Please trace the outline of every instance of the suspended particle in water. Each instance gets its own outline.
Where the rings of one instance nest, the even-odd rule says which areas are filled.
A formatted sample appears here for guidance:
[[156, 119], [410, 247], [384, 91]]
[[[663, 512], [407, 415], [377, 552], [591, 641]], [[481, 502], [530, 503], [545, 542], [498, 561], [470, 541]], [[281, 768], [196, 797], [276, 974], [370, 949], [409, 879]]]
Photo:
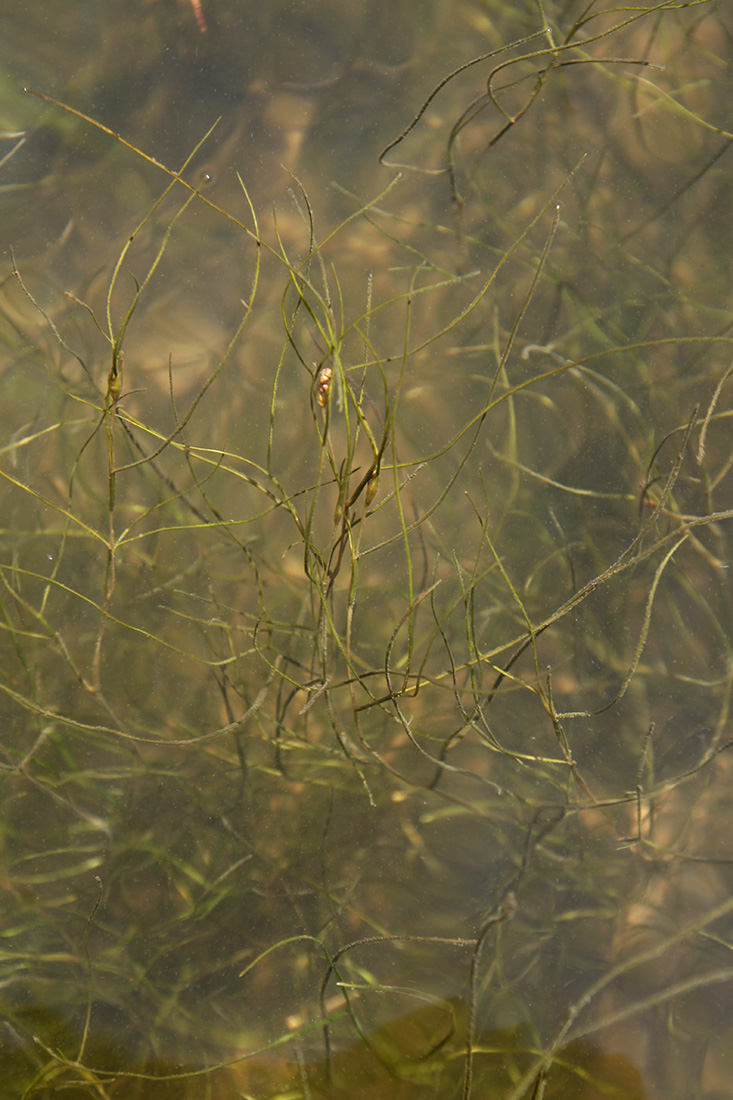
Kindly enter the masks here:
[[329, 366], [324, 366], [318, 373], [316, 380], [316, 391], [318, 403], [323, 409], [327, 403], [334, 370]]

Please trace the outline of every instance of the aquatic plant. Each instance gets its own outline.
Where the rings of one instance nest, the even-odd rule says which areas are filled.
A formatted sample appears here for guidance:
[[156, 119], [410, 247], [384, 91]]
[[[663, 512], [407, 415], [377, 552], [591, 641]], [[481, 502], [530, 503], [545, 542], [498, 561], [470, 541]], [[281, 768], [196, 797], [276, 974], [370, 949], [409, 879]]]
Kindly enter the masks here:
[[[315, 173], [333, 130], [342, 131], [376, 62], [369, 52], [333, 69], [324, 90], [293, 80], [243, 96], [238, 117], [200, 130], [180, 161], [130, 135], [119, 121], [37, 89], [54, 170], [20, 185], [40, 208], [70, 194], [71, 215], [39, 259], [20, 236], [2, 279], [3, 354], [2, 763], [4, 1085], [9, 1096], [169, 1096], [638, 1097], [718, 1089], [730, 1027], [715, 999], [731, 980], [727, 786], [731, 671], [727, 567], [730, 502], [728, 282], [709, 260], [728, 232], [700, 212], [716, 209], [726, 148], [726, 13], [699, 1], [633, 9], [485, 4], [431, 11], [434, 31], [378, 78], [410, 81], [373, 145], [369, 176], [326, 194]], [[188, 32], [205, 56], [204, 109], [217, 65], [236, 49], [237, 8], [225, 4]], [[278, 113], [290, 171], [257, 173], [255, 150], [237, 144], [262, 111], [264, 157]], [[343, 14], [351, 35], [367, 16], [357, 4]], [[255, 17], [274, 34], [285, 5]], [[85, 133], [100, 157], [70, 151]], [[167, 33], [171, 14], [159, 3], [149, 9]], [[314, 31], [307, 48], [321, 58], [325, 44]], [[24, 146], [6, 164], [21, 172]], [[171, 88], [150, 95], [170, 108]]]

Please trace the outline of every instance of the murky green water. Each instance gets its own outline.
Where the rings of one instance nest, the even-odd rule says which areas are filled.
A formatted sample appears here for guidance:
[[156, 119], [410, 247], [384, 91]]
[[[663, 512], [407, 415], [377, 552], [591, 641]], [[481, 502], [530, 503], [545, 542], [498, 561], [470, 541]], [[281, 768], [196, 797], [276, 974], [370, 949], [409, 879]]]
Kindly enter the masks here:
[[36, 4], [6, 0], [0, 19], [2, 266], [0, 273], [2, 844], [0, 1097], [136, 1097], [677, 1098], [731, 1096], [730, 694], [731, 346], [729, 171], [731, 13], [713, 1], [619, 10], [606, 4], [297, 0]]

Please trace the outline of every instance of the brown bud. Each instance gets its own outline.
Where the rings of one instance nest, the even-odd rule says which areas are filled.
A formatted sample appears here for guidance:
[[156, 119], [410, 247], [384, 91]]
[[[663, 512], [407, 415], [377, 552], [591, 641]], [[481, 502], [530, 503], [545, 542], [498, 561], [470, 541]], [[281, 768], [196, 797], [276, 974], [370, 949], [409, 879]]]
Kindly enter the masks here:
[[319, 370], [316, 380], [316, 391], [318, 403], [322, 408], [326, 406], [327, 402], [333, 374], [333, 369], [329, 366], [324, 366]]

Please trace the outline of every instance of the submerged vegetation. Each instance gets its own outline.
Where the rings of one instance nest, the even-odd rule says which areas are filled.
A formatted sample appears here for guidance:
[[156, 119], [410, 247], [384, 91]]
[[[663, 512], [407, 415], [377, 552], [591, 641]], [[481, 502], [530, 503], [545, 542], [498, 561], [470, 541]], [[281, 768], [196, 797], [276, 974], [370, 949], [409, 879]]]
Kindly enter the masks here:
[[[100, 30], [99, 67], [76, 77], [77, 97], [28, 77], [33, 93], [1, 96], [6, 145], [0, 191], [15, 230], [0, 279], [2, 399], [0, 605], [2, 919], [0, 1096], [130, 1098], [619, 1098], [730, 1097], [731, 882], [730, 727], [731, 314], [725, 160], [730, 144], [731, 14], [710, 0], [631, 7], [564, 3], [395, 3], [392, 25], [363, 3], [325, 4], [318, 17], [276, 0], [252, 14], [233, 2], [170, 5], [159, 0]], [[159, 86], [149, 76], [159, 59], [143, 40], [176, 57]], [[175, 114], [188, 79], [192, 133]], [[245, 82], [234, 60], [241, 47], [250, 66]], [[287, 43], [304, 44], [289, 69]]]

